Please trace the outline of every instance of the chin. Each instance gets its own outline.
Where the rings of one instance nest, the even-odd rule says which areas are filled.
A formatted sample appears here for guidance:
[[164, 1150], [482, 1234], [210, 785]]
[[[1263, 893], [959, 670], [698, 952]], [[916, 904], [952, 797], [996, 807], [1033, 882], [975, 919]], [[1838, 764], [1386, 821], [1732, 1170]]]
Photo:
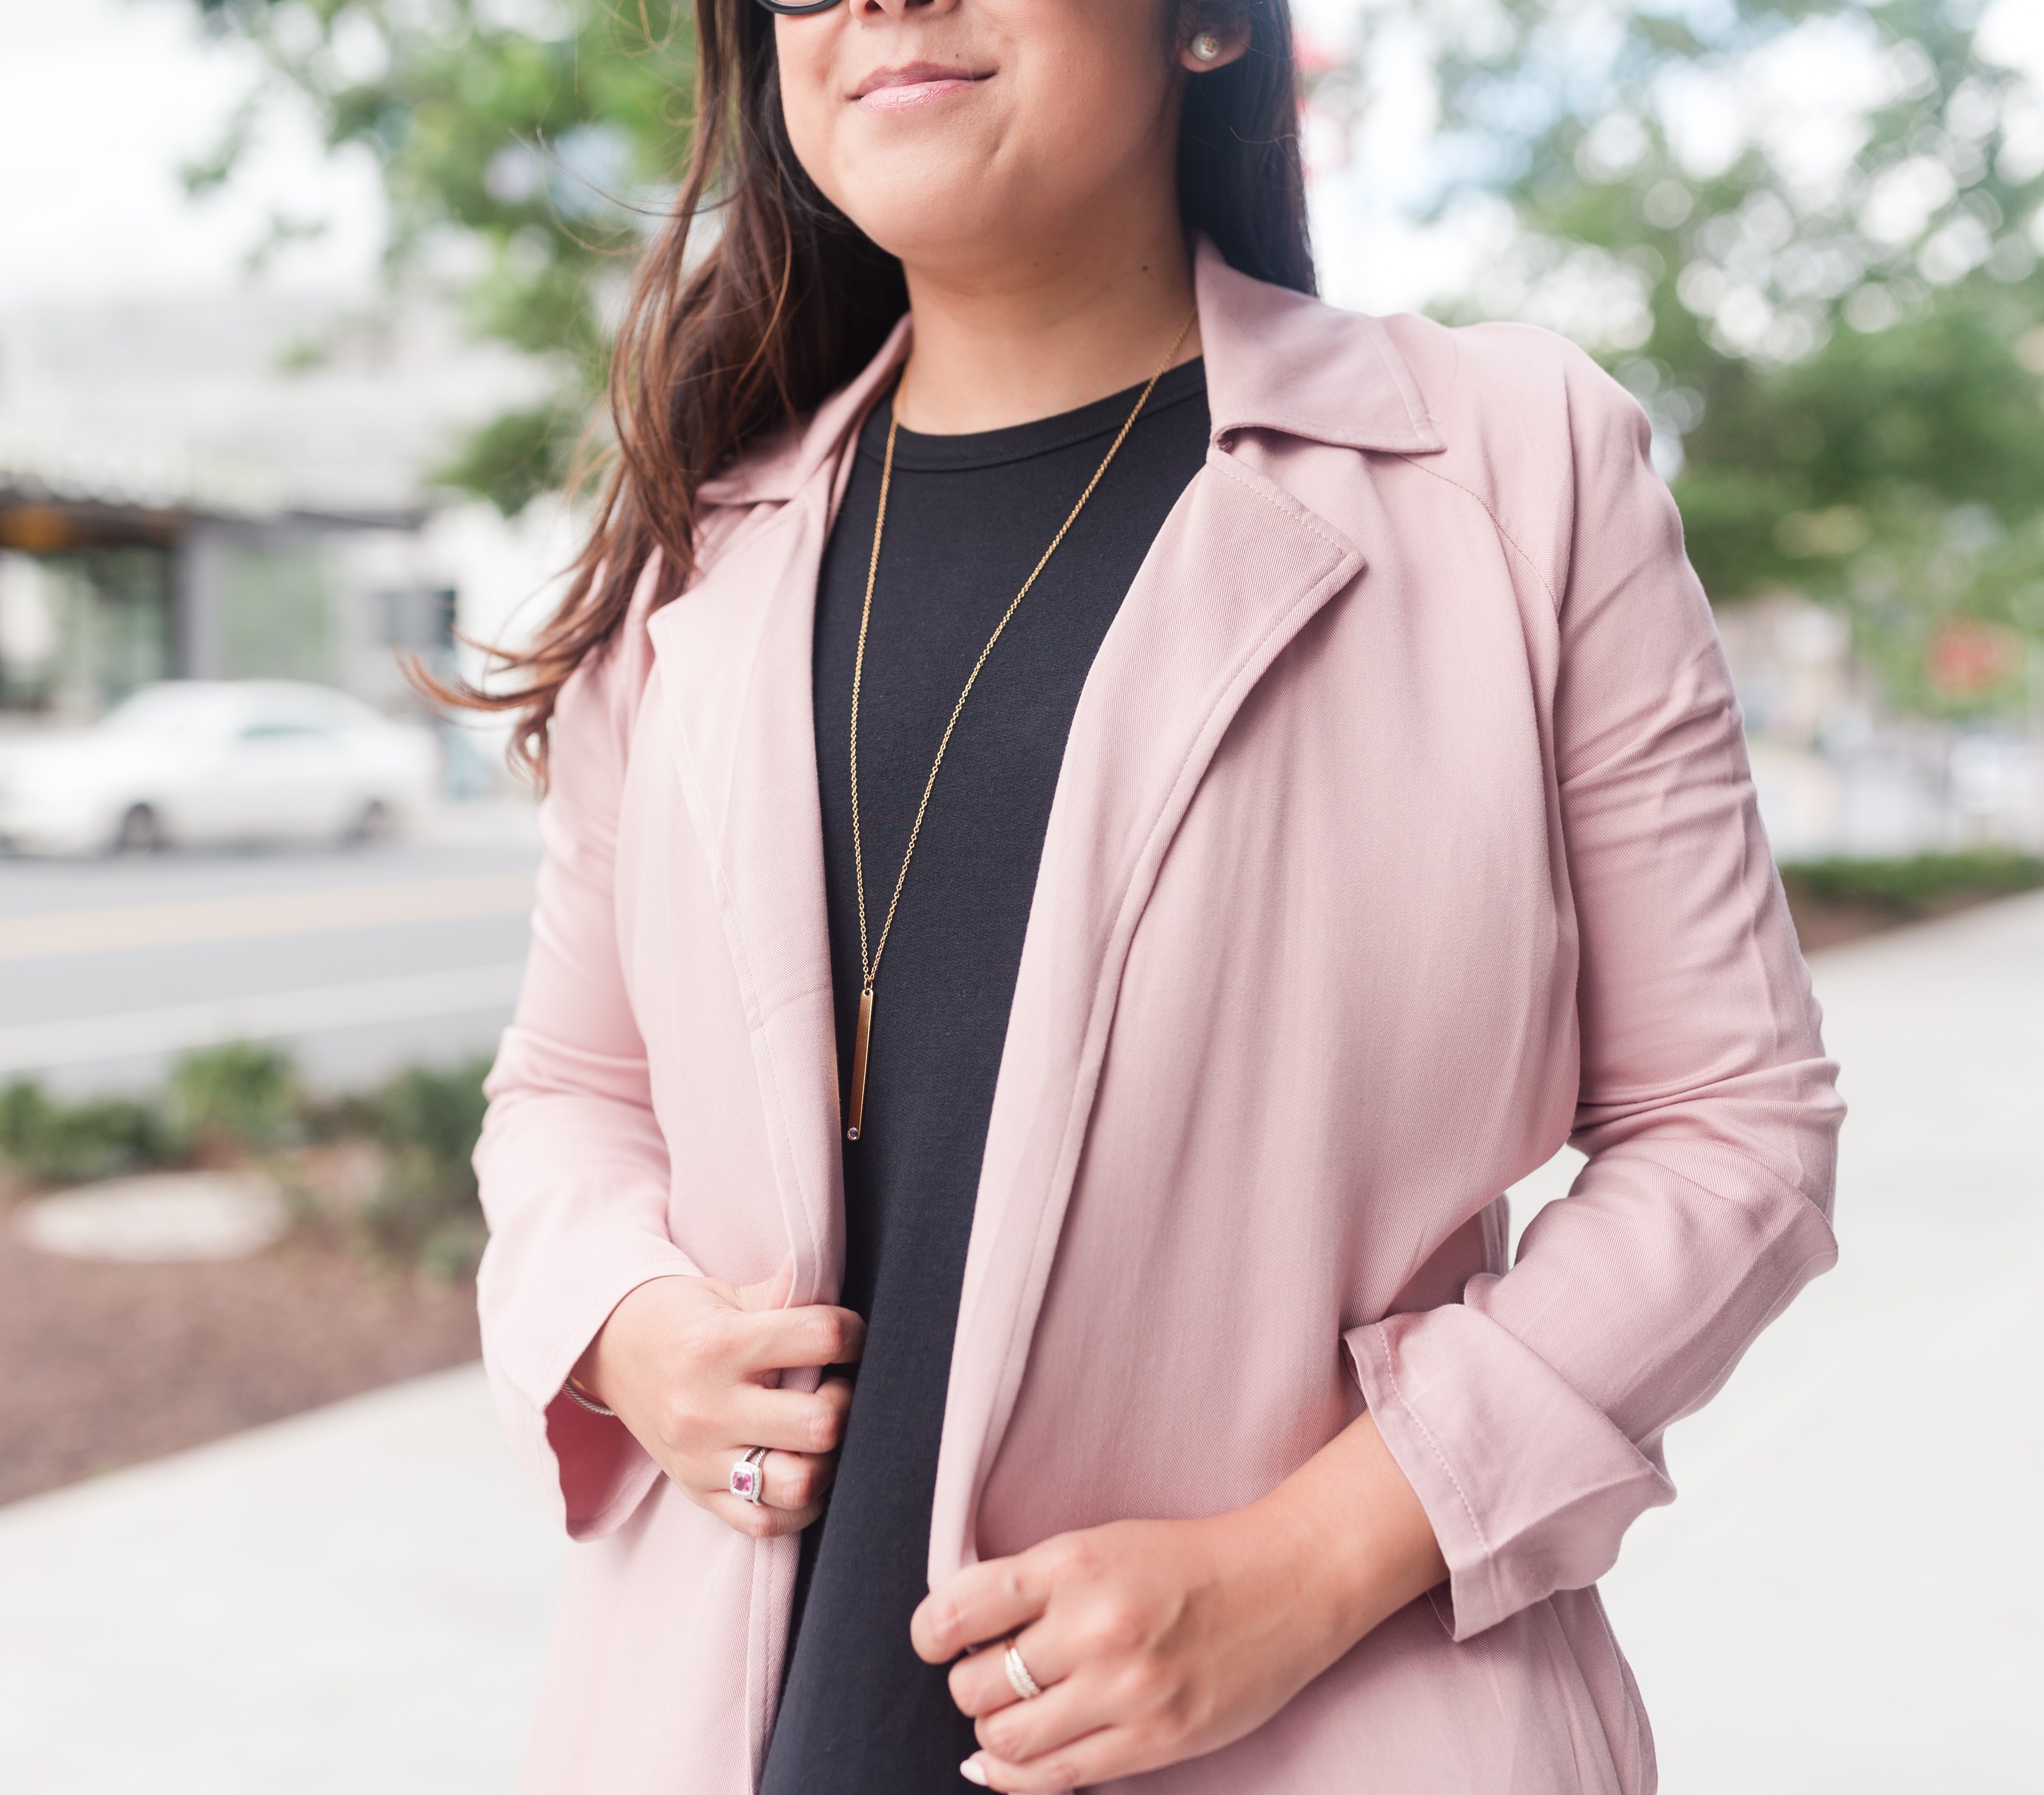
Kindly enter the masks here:
[[819, 156], [797, 139], [794, 148], [831, 198], [876, 244], [917, 265], [951, 262], [964, 246], [992, 240], [1012, 247], [1020, 219], [1043, 211], [1045, 174], [1033, 155], [1017, 155], [1010, 136], [986, 116], [966, 119], [957, 105], [947, 102], [891, 117], [858, 120]]
[[[1055, 240], [1054, 233], [1032, 228], [1045, 210], [1041, 183], [987, 178], [984, 163], [932, 150], [918, 153], [906, 167], [867, 166], [847, 186], [846, 196], [832, 196], [867, 237], [911, 267], [933, 270], [971, 267], [982, 261], [1012, 263], [1018, 240]], [[962, 178], [959, 171], [976, 166], [981, 171], [978, 178]]]
[[982, 208], [961, 209], [955, 212], [914, 214], [856, 221], [865, 234], [877, 245], [912, 268], [939, 273], [1005, 260], [1002, 251], [1011, 234], [1001, 228], [997, 215], [989, 217]]

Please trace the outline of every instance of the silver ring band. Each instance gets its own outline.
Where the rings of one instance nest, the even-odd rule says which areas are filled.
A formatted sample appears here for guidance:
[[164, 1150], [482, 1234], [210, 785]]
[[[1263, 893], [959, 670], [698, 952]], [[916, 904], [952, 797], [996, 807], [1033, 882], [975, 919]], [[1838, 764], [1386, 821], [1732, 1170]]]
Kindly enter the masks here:
[[579, 1407], [593, 1415], [605, 1418], [618, 1418], [616, 1411], [597, 1401], [583, 1389], [573, 1375], [570, 1375], [563, 1384], [562, 1392]]
[[1018, 1700], [1030, 1700], [1042, 1696], [1043, 1690], [1030, 1672], [1020, 1652], [1017, 1645], [1011, 1640], [1004, 1655], [1004, 1667], [1008, 1682]]
[[753, 1447], [732, 1467], [728, 1484], [731, 1494], [751, 1505], [760, 1505], [763, 1501], [764, 1485], [763, 1461], [769, 1449], [763, 1447]]

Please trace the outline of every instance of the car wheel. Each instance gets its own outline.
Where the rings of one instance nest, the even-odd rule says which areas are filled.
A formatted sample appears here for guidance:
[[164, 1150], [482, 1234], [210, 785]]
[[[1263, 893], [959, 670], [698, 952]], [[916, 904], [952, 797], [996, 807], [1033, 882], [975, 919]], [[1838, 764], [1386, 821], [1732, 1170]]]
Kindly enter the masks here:
[[348, 831], [347, 840], [357, 844], [371, 844], [389, 840], [395, 834], [395, 819], [389, 806], [380, 800], [372, 799], [365, 804]]
[[152, 807], [144, 803], [133, 805], [123, 814], [113, 841], [114, 851], [122, 853], [152, 853], [160, 850], [167, 843], [160, 819]]

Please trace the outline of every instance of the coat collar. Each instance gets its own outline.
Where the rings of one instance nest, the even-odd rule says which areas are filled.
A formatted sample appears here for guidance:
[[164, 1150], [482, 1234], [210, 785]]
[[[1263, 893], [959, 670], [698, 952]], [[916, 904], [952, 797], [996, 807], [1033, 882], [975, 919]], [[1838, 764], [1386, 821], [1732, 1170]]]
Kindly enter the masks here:
[[[1214, 443], [1220, 447], [1242, 431], [1265, 430], [1354, 450], [1407, 454], [1436, 452], [1445, 447], [1408, 368], [1381, 320], [1332, 308], [1315, 298], [1240, 274], [1203, 236], [1195, 247], [1195, 279]], [[859, 377], [824, 403], [804, 427], [792, 427], [702, 485], [699, 495], [706, 505], [791, 501], [829, 462], [909, 352], [911, 323], [905, 316]]]
[[1197, 246], [1195, 274], [1214, 442], [1220, 447], [1241, 431], [1266, 430], [1353, 450], [1427, 454], [1444, 447], [1408, 368], [1382, 323], [1373, 316], [1339, 310], [1312, 297], [1249, 278], [1231, 267], [1204, 236]]
[[1365, 556], [1341, 531], [1225, 450], [1216, 447], [1161, 530], [1101, 647], [1075, 712], [1047, 827], [989, 1122], [956, 1325], [933, 1508], [928, 1564], [932, 1586], [976, 1556], [977, 1510], [1016, 1402], [1082, 1154], [1132, 942], [1178, 827], [1236, 714], [1274, 663], [1323, 607], [1359, 582]]

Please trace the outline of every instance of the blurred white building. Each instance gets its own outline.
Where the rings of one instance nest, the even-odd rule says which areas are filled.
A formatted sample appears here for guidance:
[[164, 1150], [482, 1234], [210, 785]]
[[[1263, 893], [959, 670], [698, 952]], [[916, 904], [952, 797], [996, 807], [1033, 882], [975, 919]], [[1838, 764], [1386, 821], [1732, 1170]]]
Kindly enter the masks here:
[[517, 639], [572, 552], [571, 521], [544, 503], [507, 522], [487, 504], [450, 502], [428, 480], [466, 429], [536, 397], [544, 377], [527, 362], [465, 339], [445, 313], [417, 307], [395, 316], [352, 316], [337, 304], [299, 295], [250, 295], [18, 307], [0, 315], [0, 709], [16, 722], [90, 715], [146, 679], [285, 675], [332, 683], [391, 709], [412, 701], [398, 658], [414, 652], [440, 669], [455, 664], [455, 633], [486, 642]]

